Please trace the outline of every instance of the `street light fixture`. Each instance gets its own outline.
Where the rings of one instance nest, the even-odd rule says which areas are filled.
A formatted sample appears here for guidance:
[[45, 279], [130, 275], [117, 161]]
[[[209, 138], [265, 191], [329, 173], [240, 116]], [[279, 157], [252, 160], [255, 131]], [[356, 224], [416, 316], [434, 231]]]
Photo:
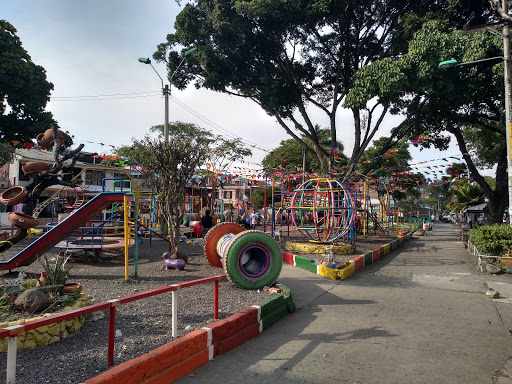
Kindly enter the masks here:
[[[164, 84], [162, 77], [159, 74], [153, 66], [150, 59], [142, 57], [137, 60], [141, 63], [145, 64], [149, 64], [160, 79], [162, 86], [162, 90], [164, 97], [165, 101], [164, 128], [164, 139], [165, 143], [169, 143], [169, 103], [170, 89], [169, 84]], [[197, 48], [195, 47], [184, 52], [184, 56], [183, 58], [169, 79], [170, 83], [173, 78], [185, 60], [188, 55], [197, 50]]]
[[[511, 57], [510, 34], [510, 27], [508, 23], [505, 23], [503, 29], [503, 51], [504, 55], [500, 57], [487, 58], [475, 61], [458, 63], [454, 58], [442, 62], [437, 66], [441, 69], [458, 66], [473, 64], [485, 61], [500, 59], [504, 60], [504, 72], [505, 94], [506, 135], [508, 184], [508, 198], [509, 196], [508, 212], [512, 212], [512, 102]], [[508, 5], [506, 0], [503, 0], [502, 8], [508, 13]]]

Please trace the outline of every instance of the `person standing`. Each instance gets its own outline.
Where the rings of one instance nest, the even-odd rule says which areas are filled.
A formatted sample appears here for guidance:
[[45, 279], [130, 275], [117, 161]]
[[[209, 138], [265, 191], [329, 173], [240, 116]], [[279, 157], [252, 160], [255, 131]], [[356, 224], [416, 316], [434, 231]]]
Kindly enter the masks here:
[[232, 217], [232, 212], [231, 208], [227, 208], [224, 212], [224, 221], [228, 223], [231, 223]]
[[255, 210], [254, 208], [250, 216], [250, 221], [251, 229], [256, 229], [257, 221], [257, 215]]
[[214, 218], [210, 215], [211, 211], [206, 209], [205, 214], [201, 219], [202, 227], [202, 236], [204, 237], [211, 228], [213, 227], [214, 223]]

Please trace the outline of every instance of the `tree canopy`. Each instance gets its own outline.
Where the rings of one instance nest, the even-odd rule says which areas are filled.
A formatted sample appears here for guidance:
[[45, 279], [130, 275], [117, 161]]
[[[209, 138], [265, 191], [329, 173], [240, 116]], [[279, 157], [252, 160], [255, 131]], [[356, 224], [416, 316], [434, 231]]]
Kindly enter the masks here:
[[[467, 34], [450, 30], [446, 22], [437, 20], [425, 23], [410, 42], [408, 52], [393, 61], [386, 59], [375, 62], [358, 72], [354, 86], [345, 103], [355, 106], [375, 97], [385, 100], [406, 116], [404, 122], [391, 132], [395, 140], [422, 134], [428, 138], [417, 145], [427, 147], [433, 146], [445, 150], [450, 139], [448, 134], [453, 135], [472, 178], [482, 189], [489, 200], [489, 214], [492, 222], [499, 222], [507, 202], [506, 149], [503, 67], [502, 60], [488, 61], [441, 70], [438, 65], [443, 60], [454, 57], [460, 62], [468, 62], [502, 56], [502, 42], [500, 38], [483, 32]], [[495, 190], [480, 173], [478, 166], [488, 166], [497, 163]], [[390, 80], [384, 84], [378, 79], [377, 74]]]
[[208, 156], [209, 146], [213, 141], [211, 133], [192, 124], [180, 123], [169, 125], [169, 143], [165, 142], [159, 138], [152, 138], [149, 134], [140, 140], [134, 139], [131, 147], [123, 147], [118, 149], [116, 153], [136, 163], [144, 169], [145, 182], [158, 197], [163, 218], [168, 223], [171, 237], [171, 256], [175, 258], [179, 256], [177, 246], [180, 235], [180, 226], [182, 217], [185, 212], [185, 202], [186, 188], [197, 168], [205, 162]]
[[[362, 0], [356, 2], [344, 0], [197, 0], [187, 2], [175, 23], [175, 33], [168, 34], [166, 43], [160, 44], [153, 57], [167, 63], [169, 76], [176, 73], [171, 82], [180, 89], [195, 80], [196, 86], [251, 99], [272, 116], [287, 133], [317, 159], [323, 170], [329, 171], [334, 162], [335, 147], [341, 130], [348, 131], [349, 127], [339, 127], [338, 113], [346, 96], [353, 87], [356, 73], [373, 62], [395, 57], [406, 51], [408, 40], [424, 21], [436, 17], [443, 17], [452, 25], [462, 26], [461, 13], [474, 10], [474, 20], [483, 21], [487, 19], [482, 0], [468, 4], [460, 0], [414, 1], [393, 0], [382, 2]], [[354, 144], [347, 169], [348, 174], [381, 127], [384, 117], [390, 110], [390, 102], [382, 97], [376, 104], [364, 103], [346, 105], [352, 111]], [[331, 142], [330, 150], [321, 146], [312, 112], [318, 112], [328, 119]], [[199, 50], [178, 68], [182, 61], [177, 49], [184, 46], [183, 50], [195, 46]], [[384, 73], [381, 82], [385, 83], [394, 78]]]
[[[294, 139], [282, 140], [280, 145], [276, 148], [262, 160], [262, 164], [266, 172], [270, 174], [279, 169], [291, 170], [295, 171], [300, 169], [307, 173], [321, 173], [322, 169], [317, 158], [308, 152], [304, 153], [304, 146]], [[331, 146], [330, 129], [322, 129], [317, 126], [316, 131], [319, 139], [319, 143], [325, 150], [329, 151]], [[336, 166], [343, 166], [347, 164], [348, 160], [343, 151], [344, 147], [342, 143], [337, 142], [334, 157]], [[311, 144], [309, 139], [303, 137], [302, 140], [307, 144]], [[304, 159], [305, 154], [305, 169], [303, 170]]]
[[32, 140], [38, 134], [49, 128], [54, 121], [51, 113], [45, 110], [50, 94], [53, 89], [53, 84], [47, 81], [46, 72], [44, 68], [32, 62], [31, 58], [23, 47], [19, 38], [16, 34], [17, 30], [6, 20], [0, 20], [0, 96], [2, 100], [2, 109], [0, 115], [0, 139], [9, 141], [13, 140], [24, 141]]

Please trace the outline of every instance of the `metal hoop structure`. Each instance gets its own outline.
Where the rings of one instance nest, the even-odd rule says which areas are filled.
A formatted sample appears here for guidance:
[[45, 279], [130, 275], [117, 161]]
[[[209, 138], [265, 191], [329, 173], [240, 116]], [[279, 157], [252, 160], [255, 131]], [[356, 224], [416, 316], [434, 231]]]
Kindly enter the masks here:
[[356, 205], [355, 200], [350, 192], [348, 187], [336, 180], [325, 178], [315, 178], [307, 181], [295, 190], [292, 200], [291, 205], [293, 223], [301, 233], [312, 241], [330, 243], [345, 235], [351, 229], [356, 217]]

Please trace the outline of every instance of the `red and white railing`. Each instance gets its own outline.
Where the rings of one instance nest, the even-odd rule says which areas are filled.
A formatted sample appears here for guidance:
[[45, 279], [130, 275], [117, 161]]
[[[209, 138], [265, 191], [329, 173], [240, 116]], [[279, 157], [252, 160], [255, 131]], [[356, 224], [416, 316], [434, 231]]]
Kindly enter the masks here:
[[175, 338], [177, 334], [177, 291], [181, 289], [212, 282], [214, 282], [214, 319], [218, 319], [218, 310], [219, 280], [226, 279], [225, 274], [216, 276], [175, 284], [138, 293], [128, 296], [99, 303], [43, 318], [37, 319], [20, 324], [0, 329], [0, 339], [8, 337], [7, 364], [6, 380], [7, 384], [15, 384], [16, 374], [17, 335], [24, 332], [44, 326], [70, 319], [102, 310], [109, 309], [109, 313], [107, 363], [108, 366], [113, 366], [114, 362], [114, 351], [116, 308], [117, 306], [169, 292], [172, 292], [171, 305], [171, 319], [172, 337]]

